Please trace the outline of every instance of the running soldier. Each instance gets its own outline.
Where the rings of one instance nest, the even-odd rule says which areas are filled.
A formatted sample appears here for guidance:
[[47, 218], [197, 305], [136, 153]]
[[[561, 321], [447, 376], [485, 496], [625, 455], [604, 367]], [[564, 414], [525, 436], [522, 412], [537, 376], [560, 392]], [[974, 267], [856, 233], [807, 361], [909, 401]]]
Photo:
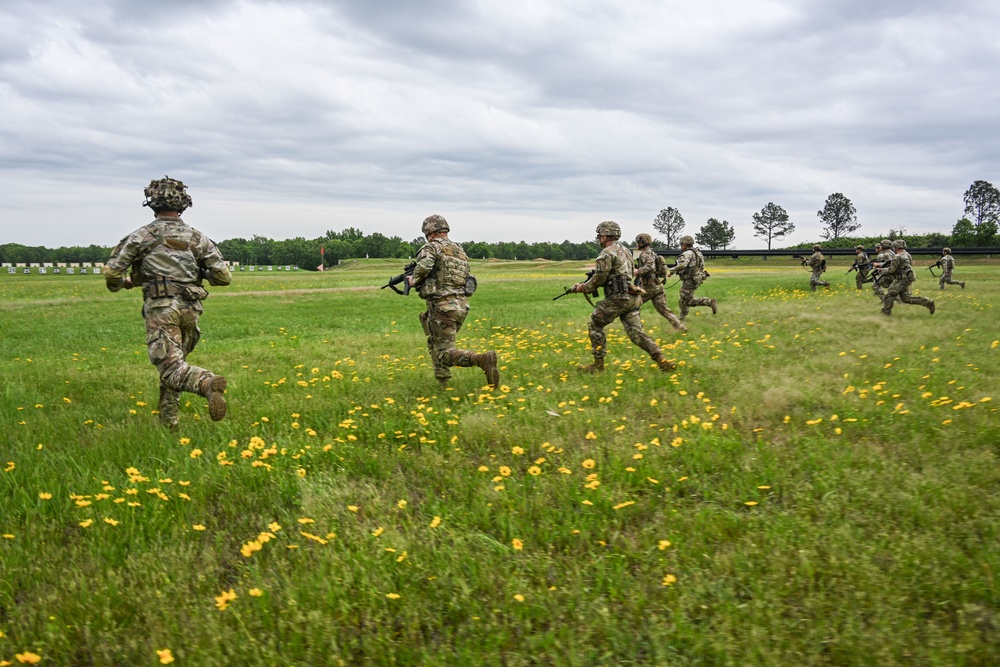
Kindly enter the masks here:
[[685, 235], [680, 238], [681, 253], [678, 257], [674, 266], [668, 272], [667, 276], [678, 275], [682, 281], [679, 293], [679, 316], [682, 321], [686, 319], [690, 307], [702, 306], [711, 308], [713, 315], [717, 313], [717, 302], [716, 298], [700, 297], [695, 297], [694, 293], [709, 275], [705, 270], [704, 258], [700, 250], [694, 247], [694, 239], [689, 235]]
[[[872, 265], [873, 269], [888, 266], [894, 255], [891, 246], [891, 241], [884, 239], [875, 246], [877, 253], [876, 258]], [[880, 272], [875, 272], [872, 282], [873, 293], [881, 300], [885, 297], [885, 289], [892, 283], [892, 277], [888, 274], [883, 274]]]
[[202, 285], [204, 278], [213, 286], [228, 286], [232, 279], [228, 266], [214, 243], [202, 233], [184, 223], [180, 216], [193, 202], [182, 181], [166, 178], [151, 181], [145, 191], [146, 201], [142, 204], [153, 209], [156, 220], [125, 237], [117, 246], [102, 271], [108, 289], [113, 292], [141, 285], [144, 298], [143, 312], [149, 361], [157, 367], [160, 379], [158, 409], [160, 423], [172, 429], [178, 428], [180, 392], [195, 393], [207, 398], [210, 418], [215, 421], [223, 419], [228, 411], [224, 394], [228, 383], [225, 377], [187, 363], [187, 357], [194, 349], [200, 337], [198, 320], [203, 311], [202, 302], [209, 295]]
[[881, 274], [891, 276], [892, 281], [882, 302], [881, 312], [890, 317], [897, 295], [903, 303], [926, 306], [932, 315], [935, 311], [935, 305], [934, 301], [921, 296], [916, 296], [911, 293], [910, 287], [915, 280], [911, 257], [906, 250], [906, 244], [904, 240], [898, 239], [892, 243], [894, 255], [889, 265], [881, 269]]
[[634, 271], [634, 276], [638, 278], [638, 285], [646, 292], [642, 296], [642, 304], [652, 301], [657, 312], [671, 323], [675, 330], [683, 332], [688, 331], [686, 327], [667, 305], [663, 281], [666, 276], [666, 265], [662, 257], [652, 250], [651, 245], [652, 240], [650, 235], [644, 233], [636, 236], [635, 240], [640, 253], [636, 261], [637, 267]]
[[856, 259], [850, 270], [856, 270], [856, 285], [858, 291], [862, 290], [863, 286], [867, 279], [869, 271], [871, 267], [871, 263], [863, 245], [857, 245], [855, 249], [856, 251]]
[[944, 284], [959, 285], [964, 291], [965, 281], [952, 281], [952, 274], [955, 264], [955, 260], [951, 253], [951, 248], [943, 248], [942, 253], [942, 258], [935, 264], [942, 269], [942, 274], [939, 279], [939, 289], [944, 290]]
[[416, 287], [421, 298], [426, 301], [426, 311], [419, 316], [427, 341], [436, 379], [444, 386], [451, 378], [451, 367], [479, 367], [484, 371], [487, 385], [496, 388], [500, 379], [497, 353], [491, 350], [482, 354], [456, 348], [456, 337], [469, 311], [468, 298], [475, 290], [475, 279], [471, 276], [467, 257], [461, 245], [447, 238], [451, 228], [443, 216], [431, 215], [422, 222], [422, 231], [428, 242], [417, 252], [415, 269], [409, 279], [411, 286]]
[[811, 269], [810, 284], [811, 291], [815, 291], [818, 285], [829, 287], [830, 283], [821, 279], [822, 274], [826, 269], [826, 263], [825, 258], [821, 252], [821, 248], [818, 244], [813, 246], [813, 252], [811, 256], [802, 260], [803, 266], [807, 266]]
[[605, 298], [597, 303], [591, 315], [589, 334], [594, 362], [581, 369], [588, 372], [602, 372], [605, 366], [607, 336], [603, 329], [617, 319], [621, 320], [626, 334], [632, 342], [649, 354], [661, 370], [670, 371], [676, 368], [675, 364], [664, 357], [660, 348], [650, 336], [644, 332], [639, 313], [642, 302], [641, 296], [631, 283], [634, 271], [631, 251], [618, 243], [621, 233], [620, 226], [611, 220], [599, 223], [596, 229], [598, 243], [602, 248], [596, 260], [594, 274], [584, 283], [577, 283], [571, 288], [573, 292], [596, 293], [603, 286]]

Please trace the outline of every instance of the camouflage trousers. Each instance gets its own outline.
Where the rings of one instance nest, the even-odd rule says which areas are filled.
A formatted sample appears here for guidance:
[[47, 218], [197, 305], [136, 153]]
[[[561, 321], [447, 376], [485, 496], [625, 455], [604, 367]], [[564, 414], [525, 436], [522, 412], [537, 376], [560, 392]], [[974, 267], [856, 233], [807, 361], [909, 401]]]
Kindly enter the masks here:
[[626, 334], [632, 342], [656, 360], [661, 354], [661, 350], [654, 340], [644, 331], [640, 317], [639, 310], [642, 304], [641, 298], [637, 295], [629, 295], [622, 297], [610, 297], [598, 302], [592, 312], [589, 327], [589, 336], [591, 343], [592, 353], [595, 359], [603, 359], [607, 354], [606, 344], [608, 339], [603, 329], [616, 319], [620, 319], [622, 323]]
[[858, 270], [856, 276], [856, 284], [857, 290], [862, 290], [864, 284], [867, 277], [867, 271], [863, 272], [860, 270]]
[[904, 303], [912, 305], [919, 305], [931, 308], [933, 301], [924, 297], [913, 295], [910, 290], [913, 280], [905, 279], [897, 279], [892, 282], [888, 288], [886, 294], [883, 298], [881, 312], [886, 315], [891, 315], [895, 303], [897, 298]]
[[683, 324], [677, 316], [671, 311], [667, 305], [665, 291], [662, 285], [658, 284], [652, 288], [646, 288], [646, 294], [642, 296], [642, 304], [652, 301], [654, 307], [659, 314], [670, 322], [673, 327], [678, 330], [684, 328]]
[[811, 272], [810, 281], [810, 286], [813, 291], [815, 291], [816, 287], [821, 285], [827, 287], [831, 286], [829, 282], [822, 280], [822, 273], [819, 269], [815, 269]]
[[952, 280], [952, 272], [944, 272], [939, 279], [939, 289], [943, 290], [945, 284], [956, 285], [960, 285], [964, 289], [965, 282], [960, 281], [956, 281]]
[[696, 307], [700, 306], [711, 307], [711, 299], [707, 297], [695, 297], [694, 294], [701, 284], [691, 279], [683, 279], [679, 291], [679, 316], [681, 319], [686, 318], [690, 307]]
[[422, 328], [427, 338], [427, 346], [433, 364], [435, 377], [440, 380], [451, 379], [450, 367], [469, 367], [473, 365], [472, 358], [473, 352], [456, 348], [457, 334], [465, 320], [469, 311], [467, 299], [458, 295], [436, 299], [430, 299], [426, 301], [427, 310], [419, 316]]
[[176, 425], [178, 420], [180, 392], [201, 393], [201, 385], [205, 379], [214, 377], [213, 372], [187, 363], [186, 358], [194, 349], [200, 337], [198, 319], [203, 310], [200, 302], [174, 298], [167, 301], [158, 298], [156, 307], [144, 307], [144, 316], [147, 335], [146, 340], [150, 362], [158, 368], [160, 382], [160, 391], [158, 407], [161, 424]]
[[891, 276], [876, 275], [876, 276], [872, 282], [873, 293], [881, 299], [884, 298], [885, 290], [892, 282]]

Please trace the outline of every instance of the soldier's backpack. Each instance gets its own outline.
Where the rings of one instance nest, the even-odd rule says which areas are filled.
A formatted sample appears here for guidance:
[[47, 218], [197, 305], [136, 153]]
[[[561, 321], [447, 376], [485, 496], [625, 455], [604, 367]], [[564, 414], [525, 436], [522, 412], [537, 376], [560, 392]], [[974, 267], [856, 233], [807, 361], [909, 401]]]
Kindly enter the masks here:
[[655, 257], [655, 274], [660, 282], [666, 282], [667, 274], [667, 266], [665, 260], [661, 255], [657, 254]]

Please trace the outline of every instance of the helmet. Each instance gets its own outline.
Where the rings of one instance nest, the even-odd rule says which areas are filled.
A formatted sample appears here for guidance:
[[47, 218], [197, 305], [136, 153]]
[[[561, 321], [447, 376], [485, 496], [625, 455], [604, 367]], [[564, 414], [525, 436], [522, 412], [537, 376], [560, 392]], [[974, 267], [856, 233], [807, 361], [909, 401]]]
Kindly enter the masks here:
[[447, 232], [451, 230], [446, 220], [443, 216], [436, 214], [426, 217], [422, 224], [422, 233], [426, 236], [436, 232], [442, 231]]
[[820, 245], [817, 244], [812, 247], [812, 249], [815, 253], [816, 252], [820, 251], [821, 249]]
[[650, 235], [645, 233], [641, 233], [635, 237], [635, 241], [638, 246], [648, 246], [652, 244], [652, 239]]
[[857, 245], [855, 248], [855, 250], [864, 250], [864, 246], [862, 245]]
[[680, 237], [679, 241], [680, 245], [684, 245], [693, 246], [694, 244], [694, 238], [689, 235], [685, 235]]
[[942, 251], [942, 253], [947, 254], [951, 254], [951, 249], [949, 248], [943, 248]]
[[621, 234], [621, 229], [618, 223], [611, 221], [604, 221], [599, 223], [596, 229], [596, 234], [616, 238], [620, 238]]
[[147, 200], [143, 202], [143, 206], [149, 206], [154, 212], [165, 211], [175, 211], [182, 212], [193, 205], [192, 199], [186, 191], [186, 187], [183, 182], [165, 176], [162, 180], [151, 180], [150, 184], [143, 190]]
[[898, 239], [892, 242], [892, 249], [906, 249], [906, 241], [902, 239]]
[[883, 239], [880, 245], [885, 249], [886, 249], [890, 248], [892, 243], [891, 241], [887, 239]]

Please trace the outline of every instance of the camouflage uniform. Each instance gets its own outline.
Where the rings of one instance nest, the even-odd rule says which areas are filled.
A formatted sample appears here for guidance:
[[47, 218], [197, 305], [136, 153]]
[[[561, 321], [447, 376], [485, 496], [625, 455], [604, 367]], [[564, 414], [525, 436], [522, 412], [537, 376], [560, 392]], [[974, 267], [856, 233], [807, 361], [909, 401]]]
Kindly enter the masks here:
[[661, 350], [654, 340], [644, 331], [639, 312], [642, 302], [640, 294], [631, 294], [629, 287], [633, 273], [632, 252], [615, 241], [602, 249], [595, 262], [595, 273], [578, 290], [585, 293], [595, 293], [603, 286], [605, 298], [597, 303], [591, 315], [588, 331], [595, 364], [588, 368], [603, 369], [603, 361], [607, 354], [606, 343], [607, 337], [603, 329], [619, 318], [629, 339], [648, 354], [665, 370], [673, 369], [674, 365], [664, 359]]
[[194, 349], [200, 337], [198, 320], [203, 311], [202, 302], [209, 294], [201, 285], [203, 268], [208, 272], [211, 285], [229, 285], [232, 278], [226, 262], [213, 242], [197, 230], [187, 225], [178, 217], [157, 214], [156, 219], [123, 239], [113, 251], [103, 271], [108, 289], [114, 292], [131, 287], [123, 278], [131, 266], [131, 284], [143, 287], [146, 340], [150, 362], [156, 366], [160, 376], [159, 419], [165, 426], [176, 427], [178, 420], [180, 393], [185, 391], [208, 397], [211, 417], [217, 420], [225, 415], [226, 407], [221, 395], [225, 388], [225, 379], [205, 369], [189, 364], [185, 359]]
[[710, 307], [715, 315], [717, 307], [716, 299], [705, 297], [695, 297], [694, 293], [704, 281], [707, 275], [704, 269], [704, 259], [699, 249], [692, 247], [687, 247], [677, 258], [675, 267], [669, 271], [668, 275], [677, 274], [682, 280], [679, 292], [679, 315], [681, 320], [685, 319], [691, 307]]
[[882, 302], [881, 312], [886, 315], [891, 315], [893, 307], [897, 296], [903, 303], [926, 306], [932, 315], [935, 310], [934, 301], [921, 296], [915, 296], [910, 291], [910, 287], [916, 279], [911, 264], [912, 260], [910, 255], [905, 250], [905, 244], [899, 245], [901, 241], [895, 241], [892, 247], [904, 249], [902, 253], [895, 253], [889, 265], [882, 270], [883, 275], [888, 275], [892, 277], [892, 281]]
[[965, 286], [965, 281], [952, 281], [952, 274], [955, 263], [955, 258], [949, 253], [945, 253], [940, 260], [940, 265], [942, 269], [942, 274], [939, 279], [939, 289], [944, 290], [944, 284], [960, 285], [963, 290]]
[[671, 323], [675, 329], [683, 332], [687, 330], [685, 326], [675, 314], [671, 311], [667, 305], [664, 287], [657, 270], [657, 263], [664, 261], [647, 245], [640, 250], [636, 263], [636, 275], [639, 280], [639, 286], [646, 292], [642, 297], [642, 305], [651, 300], [657, 312]]
[[[885, 295], [885, 289], [891, 284], [892, 280], [891, 276], [887, 274], [876, 273], [872, 281], [872, 285], [873, 293], [882, 300]], [[883, 241], [881, 245], [882, 249], [876, 257], [875, 262], [883, 266], [888, 266], [894, 256], [891, 246], [891, 242], [887, 241]]]
[[868, 276], [870, 265], [870, 261], [866, 252], [862, 249], [857, 251], [855, 263], [856, 273], [856, 287], [859, 291], [863, 289], [863, 285]]
[[811, 268], [810, 285], [812, 291], [815, 291], [817, 286], [821, 285], [825, 287], [829, 287], [830, 283], [821, 279], [822, 274], [824, 270], [823, 265], [825, 258], [819, 250], [814, 250], [811, 256], [805, 260], [805, 264]]
[[[468, 259], [461, 245], [445, 237], [432, 238], [417, 253], [412, 283], [417, 287], [420, 297], [426, 301], [426, 311], [418, 316], [427, 339], [427, 345], [433, 364], [435, 377], [443, 384], [451, 378], [450, 366], [465, 367], [478, 366], [485, 371], [488, 385], [495, 387], [499, 382], [496, 352], [492, 351], [480, 354], [457, 348], [456, 337], [469, 312], [466, 283], [470, 275]], [[425, 220], [425, 230], [429, 221], [439, 221], [445, 225], [436, 231], [448, 231], [444, 217], [434, 215]]]

